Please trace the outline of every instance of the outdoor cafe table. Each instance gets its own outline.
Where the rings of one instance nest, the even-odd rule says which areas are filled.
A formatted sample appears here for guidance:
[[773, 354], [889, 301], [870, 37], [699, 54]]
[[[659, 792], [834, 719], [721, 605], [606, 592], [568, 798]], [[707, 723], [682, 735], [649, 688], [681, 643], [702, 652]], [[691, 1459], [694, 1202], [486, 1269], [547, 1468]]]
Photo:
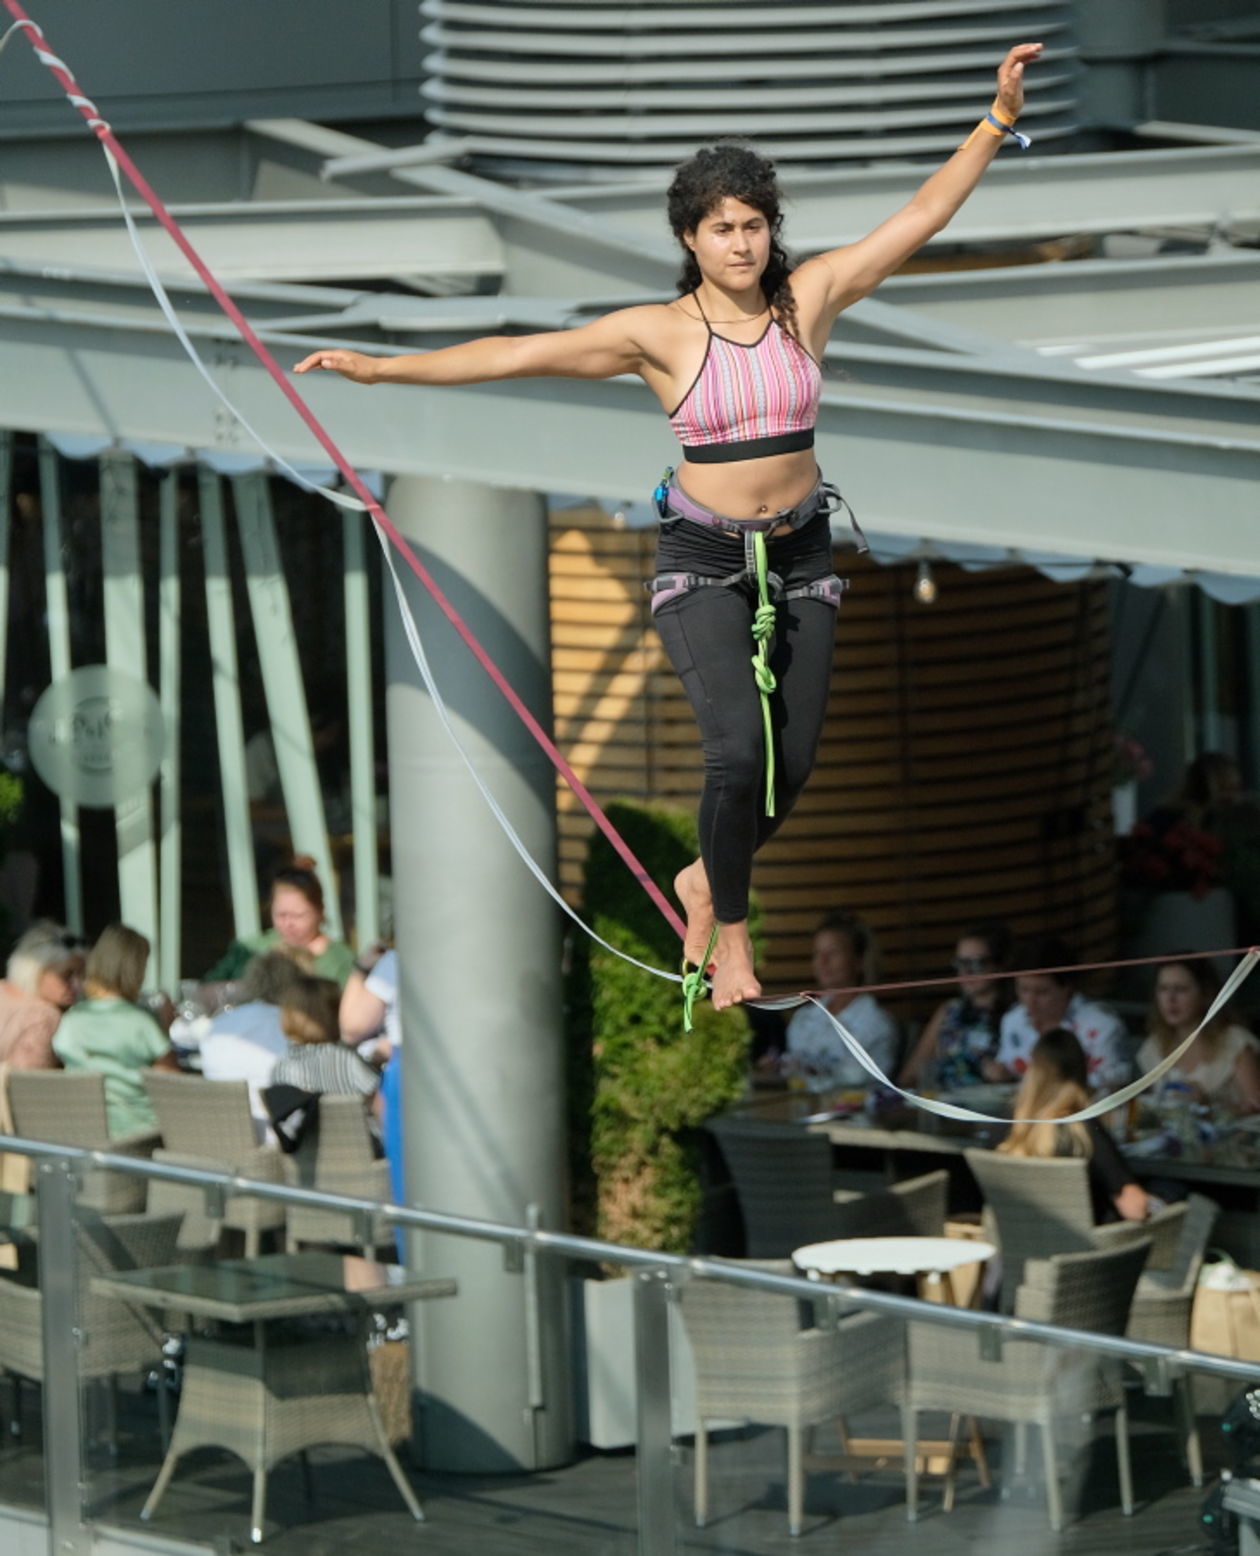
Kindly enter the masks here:
[[[382, 1457], [406, 1505], [417, 1520], [424, 1516], [391, 1448], [372, 1389], [365, 1339], [370, 1314], [383, 1307], [456, 1294], [455, 1280], [429, 1277], [355, 1256], [311, 1251], [120, 1272], [94, 1279], [94, 1289], [106, 1295], [225, 1324], [249, 1326], [242, 1337], [189, 1335], [179, 1409], [169, 1449], [140, 1517], [151, 1518], [182, 1456], [198, 1446], [221, 1446], [245, 1460], [254, 1476], [250, 1539], [262, 1541], [267, 1473], [279, 1460], [308, 1447], [330, 1443], [359, 1447]], [[286, 1337], [277, 1321], [346, 1314], [359, 1320], [349, 1331], [336, 1325]]]
[[[890, 1274], [927, 1277], [940, 1293], [935, 1299], [957, 1306], [951, 1273], [965, 1265], [985, 1262], [998, 1251], [992, 1243], [958, 1238], [909, 1235], [836, 1239], [803, 1246], [793, 1251], [792, 1262], [812, 1279]], [[946, 1510], [952, 1509], [954, 1494], [954, 1468], [961, 1417], [952, 1416], [948, 1442], [921, 1442], [917, 1445], [929, 1473], [944, 1469], [947, 1476]], [[885, 1457], [900, 1446], [886, 1439], [845, 1440], [845, 1452], [866, 1457]], [[972, 1420], [967, 1440], [983, 1486], [989, 1486], [988, 1466], [978, 1425]], [[936, 1461], [943, 1455], [943, 1466]]]

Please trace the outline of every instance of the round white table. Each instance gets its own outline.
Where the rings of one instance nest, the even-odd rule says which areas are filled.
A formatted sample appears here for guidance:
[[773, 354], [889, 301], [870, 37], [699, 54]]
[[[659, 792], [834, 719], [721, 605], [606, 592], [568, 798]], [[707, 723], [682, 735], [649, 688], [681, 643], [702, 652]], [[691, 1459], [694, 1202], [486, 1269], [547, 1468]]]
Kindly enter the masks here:
[[[926, 1277], [929, 1285], [925, 1298], [958, 1306], [951, 1273], [967, 1265], [985, 1262], [997, 1252], [994, 1245], [984, 1240], [910, 1235], [840, 1239], [803, 1246], [793, 1251], [793, 1262], [812, 1279], [889, 1274]], [[953, 1507], [955, 1489], [954, 1474], [961, 1418], [953, 1414], [947, 1443], [918, 1443], [917, 1450], [925, 1457], [925, 1471], [937, 1468], [933, 1456], [943, 1453], [946, 1478], [945, 1510]], [[968, 1446], [983, 1485], [987, 1490], [990, 1480], [984, 1446], [976, 1421], [969, 1423]], [[852, 1441], [842, 1432], [847, 1452], [882, 1455], [899, 1445], [882, 1440]], [[935, 1285], [938, 1295], [930, 1294]]]
[[984, 1241], [945, 1237], [917, 1236], [894, 1236], [841, 1239], [806, 1245], [793, 1251], [792, 1261], [810, 1277], [884, 1274], [925, 1275], [942, 1282], [952, 1297], [951, 1272], [966, 1265], [987, 1261], [996, 1251], [994, 1245]]

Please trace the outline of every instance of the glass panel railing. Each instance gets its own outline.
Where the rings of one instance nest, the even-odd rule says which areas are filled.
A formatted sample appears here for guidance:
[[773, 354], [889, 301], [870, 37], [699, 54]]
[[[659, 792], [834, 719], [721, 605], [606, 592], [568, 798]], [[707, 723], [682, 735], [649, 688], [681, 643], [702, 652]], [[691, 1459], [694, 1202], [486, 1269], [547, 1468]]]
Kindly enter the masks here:
[[[1202, 1503], [1226, 1470], [1243, 1505], [1260, 1434], [1241, 1394], [1249, 1366], [1104, 1335], [1119, 1286], [1137, 1279], [1141, 1256], [1121, 1248], [1031, 1264], [1011, 1317], [920, 1301], [899, 1291], [800, 1278], [737, 1261], [685, 1260], [592, 1244], [529, 1227], [494, 1226], [165, 1165], [132, 1163], [126, 1175], [149, 1190], [143, 1211], [101, 1202], [101, 1156], [43, 1151], [37, 1158], [38, 1198], [3, 1201], [11, 1259], [0, 1277], [0, 1360], [16, 1386], [22, 1430], [0, 1453], [0, 1518], [46, 1516], [55, 1551], [219, 1549], [260, 1539], [279, 1554], [368, 1545], [404, 1552], [427, 1549], [416, 1507], [466, 1549], [661, 1555], [690, 1548], [756, 1554], [782, 1549], [790, 1531], [859, 1549], [939, 1550], [943, 1515], [958, 1541], [1051, 1552], [1088, 1542], [1154, 1550], [1194, 1549], [1203, 1540]], [[274, 1226], [256, 1253], [215, 1258], [227, 1206], [238, 1195], [334, 1217], [351, 1242], [287, 1254]], [[518, 1367], [505, 1418], [478, 1417], [459, 1390], [461, 1368], [492, 1374]], [[363, 1256], [382, 1219], [406, 1223], [407, 1264]], [[484, 1453], [461, 1462], [452, 1445], [479, 1432]], [[497, 1286], [511, 1295], [507, 1310], [487, 1298]]]

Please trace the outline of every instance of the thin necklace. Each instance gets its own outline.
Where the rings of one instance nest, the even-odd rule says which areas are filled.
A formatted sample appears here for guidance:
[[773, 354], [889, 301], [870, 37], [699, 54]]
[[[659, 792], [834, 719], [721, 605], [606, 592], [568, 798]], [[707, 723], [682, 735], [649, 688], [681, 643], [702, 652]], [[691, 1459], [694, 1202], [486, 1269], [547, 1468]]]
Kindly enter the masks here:
[[726, 319], [710, 318], [704, 314], [698, 299], [698, 295], [694, 290], [691, 296], [697, 300], [697, 306], [701, 308], [701, 319], [710, 324], [717, 323], [737, 323], [750, 322], [759, 318], [770, 310], [772, 304], [768, 303], [754, 315], [743, 316], [733, 319]]

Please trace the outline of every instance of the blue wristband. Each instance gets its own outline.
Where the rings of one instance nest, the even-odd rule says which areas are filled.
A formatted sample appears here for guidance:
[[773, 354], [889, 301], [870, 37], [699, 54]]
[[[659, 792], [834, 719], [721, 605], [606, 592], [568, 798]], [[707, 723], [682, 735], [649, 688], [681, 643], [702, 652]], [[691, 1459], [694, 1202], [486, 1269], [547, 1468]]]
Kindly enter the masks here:
[[985, 115], [986, 121], [1006, 134], [1012, 136], [1022, 149], [1027, 150], [1031, 145], [1030, 137], [1020, 132], [1012, 124], [1007, 124], [990, 111]]

